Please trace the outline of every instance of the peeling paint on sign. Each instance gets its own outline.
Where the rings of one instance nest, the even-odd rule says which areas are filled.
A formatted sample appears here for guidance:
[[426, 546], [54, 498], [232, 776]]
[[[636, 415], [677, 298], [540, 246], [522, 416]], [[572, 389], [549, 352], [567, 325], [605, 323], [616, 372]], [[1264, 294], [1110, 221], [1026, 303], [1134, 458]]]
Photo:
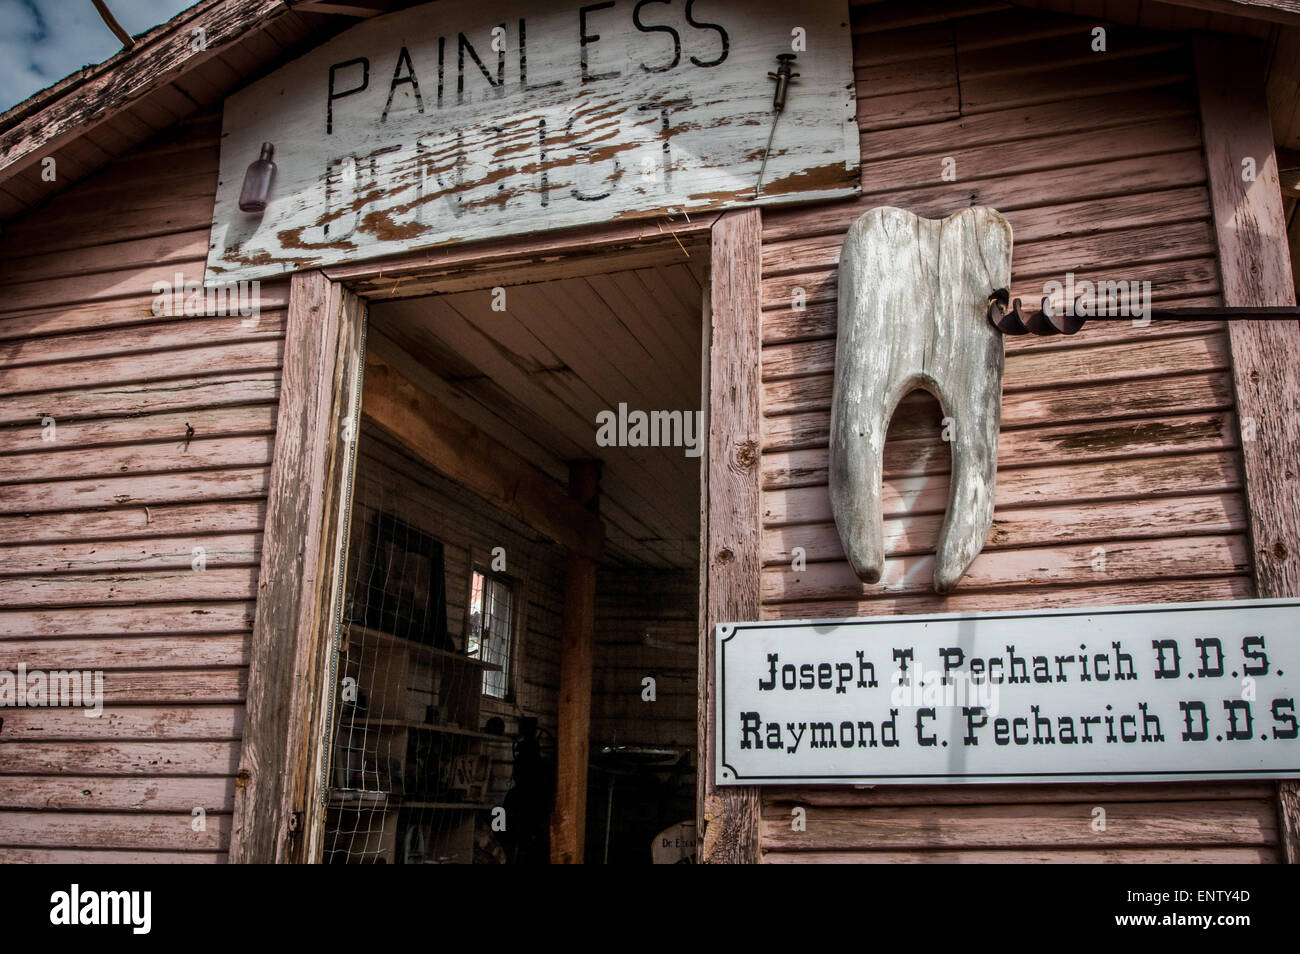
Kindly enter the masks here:
[[[852, 196], [861, 191], [851, 43], [847, 4], [831, 2], [807, 10], [776, 0], [651, 0], [552, 4], [463, 2], [431, 4], [367, 20], [226, 100], [220, 172], [207, 274], [209, 284], [259, 278], [318, 265], [368, 259], [430, 246], [582, 225], [758, 204], [778, 204]], [[277, 169], [266, 210], [259, 215], [238, 211], [243, 174], [265, 141], [274, 143]], [[776, 54], [792, 51], [798, 45], [795, 79], [779, 119], [772, 108]], [[774, 118], [777, 123], [760, 196], [754, 199], [759, 170]]]

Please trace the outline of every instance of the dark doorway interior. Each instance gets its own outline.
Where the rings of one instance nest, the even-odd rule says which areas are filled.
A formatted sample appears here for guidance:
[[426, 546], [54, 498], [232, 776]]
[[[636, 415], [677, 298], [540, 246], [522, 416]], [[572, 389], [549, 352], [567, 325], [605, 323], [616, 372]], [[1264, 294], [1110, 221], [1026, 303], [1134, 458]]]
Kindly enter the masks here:
[[[680, 264], [613, 269], [514, 286], [492, 286], [371, 304], [367, 347], [462, 421], [563, 489], [571, 460], [600, 461], [599, 513], [607, 534], [596, 581], [585, 826], [586, 862], [644, 863], [687, 859], [694, 826], [698, 613], [701, 409], [701, 307], [705, 282], [698, 255]], [[353, 496], [343, 651], [339, 655], [325, 861], [373, 863], [537, 863], [547, 861], [555, 784], [566, 548], [456, 479], [456, 468], [478, 463], [429, 461], [370, 422], [362, 421]]]

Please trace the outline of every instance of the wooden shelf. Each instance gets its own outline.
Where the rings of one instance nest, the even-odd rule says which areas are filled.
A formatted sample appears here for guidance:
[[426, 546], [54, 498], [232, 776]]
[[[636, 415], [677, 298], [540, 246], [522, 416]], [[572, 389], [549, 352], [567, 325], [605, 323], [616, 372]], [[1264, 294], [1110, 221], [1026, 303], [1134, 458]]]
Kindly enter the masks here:
[[[388, 863], [405, 858], [405, 847], [426, 858], [472, 862], [475, 828], [492, 808], [482, 775], [492, 765], [486, 752], [512, 741], [508, 736], [481, 731], [482, 672], [502, 670], [502, 666], [352, 622], [347, 626], [348, 671], [365, 689], [368, 705], [361, 711], [345, 704], [337, 726], [337, 744], [373, 750], [383, 773], [348, 777], [355, 784], [391, 784], [393, 791], [346, 789], [330, 792], [329, 808], [341, 817], [364, 813], [369, 816], [363, 838], [349, 840], [345, 854], [366, 858], [376, 854]], [[404, 792], [411, 758], [435, 759], [439, 783], [428, 790]], [[428, 723], [420, 719], [431, 696], [444, 723]], [[451, 774], [462, 775], [473, 774], [456, 790], [443, 787]]]
[[399, 809], [404, 810], [432, 809], [443, 810], [464, 810], [468, 811], [489, 810], [498, 806], [489, 803], [465, 802], [407, 801], [403, 795], [386, 792], [352, 791], [335, 791], [330, 794], [329, 802], [332, 807], [347, 808], [383, 807], [387, 810]]
[[447, 659], [458, 664], [473, 666], [488, 671], [502, 671], [502, 666], [457, 652], [440, 649], [352, 622], [346, 625], [349, 642], [365, 640], [404, 649], [414, 655], [435, 658]]
[[330, 794], [329, 799], [330, 804], [335, 807], [354, 808], [386, 806], [390, 802], [398, 799], [389, 792], [333, 790]]
[[498, 742], [510, 741], [509, 737], [456, 726], [433, 724], [397, 719], [355, 719], [351, 721], [340, 720], [339, 728], [402, 728], [433, 733], [457, 735]]

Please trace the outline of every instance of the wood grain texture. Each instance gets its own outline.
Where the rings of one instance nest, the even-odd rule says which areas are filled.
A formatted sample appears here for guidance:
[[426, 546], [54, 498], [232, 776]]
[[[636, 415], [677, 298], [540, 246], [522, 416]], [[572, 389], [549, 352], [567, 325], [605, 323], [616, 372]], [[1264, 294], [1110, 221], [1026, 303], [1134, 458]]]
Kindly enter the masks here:
[[[128, 776], [157, 778], [189, 776], [228, 777], [233, 775], [238, 758], [239, 742], [177, 741], [134, 741], [99, 740], [92, 742], [33, 742], [0, 746], [0, 774]], [[61, 844], [79, 844], [74, 838]], [[52, 839], [45, 844], [59, 844], [60, 840]]]
[[6, 784], [0, 791], [0, 808], [51, 811], [134, 811], [190, 813], [193, 807], [229, 805], [233, 802], [234, 779], [228, 778], [147, 778], [80, 776], [53, 777], [34, 775], [6, 777]]
[[337, 538], [340, 531], [338, 493], [351, 457], [344, 453], [342, 426], [360, 369], [360, 342], [365, 315], [340, 288], [316, 271], [294, 276], [290, 299], [275, 453], [272, 465], [250, 665], [247, 713], [231, 841], [231, 861], [264, 862], [288, 860], [301, 850], [303, 839], [291, 839], [310, 788], [308, 772], [323, 749], [318, 738], [320, 673], [329, 619], [325, 602], [337, 572]]
[[50, 415], [60, 422], [93, 417], [131, 416], [200, 407], [216, 407], [240, 404], [275, 403], [278, 398], [279, 375], [277, 370], [232, 373], [168, 380], [163, 380], [44, 392], [37, 396], [0, 397], [0, 425], [38, 424], [37, 415]]
[[0, 370], [0, 386], [10, 395], [26, 394], [70, 388], [94, 388], [114, 384], [129, 384], [172, 377], [187, 378], [207, 371], [213, 373], [243, 369], [251, 373], [278, 370], [282, 357], [282, 341], [275, 336], [263, 340], [238, 344], [180, 348], [158, 353], [147, 352], [68, 362], [60, 365], [58, 377], [50, 375], [50, 367], [37, 365]]
[[50, 637], [101, 636], [143, 636], [179, 634], [201, 635], [214, 633], [251, 632], [253, 617], [252, 601], [196, 604], [182, 603], [156, 604], [143, 614], [137, 608], [101, 607], [46, 610], [0, 611], [0, 639]]
[[[366, 298], [383, 300], [483, 288], [611, 270], [616, 272], [649, 264], [664, 264], [684, 260], [707, 240], [711, 219], [698, 217], [690, 221], [673, 221], [666, 230], [662, 223], [623, 222], [519, 237], [512, 240], [466, 246], [451, 245], [410, 252], [372, 263], [342, 264], [322, 269], [333, 280], [343, 281]], [[592, 268], [593, 260], [598, 260], [602, 267]]]
[[765, 851], [784, 850], [821, 851], [831, 849], [866, 850], [996, 849], [1062, 847], [1124, 847], [1181, 846], [1193, 841], [1200, 846], [1269, 846], [1277, 837], [1275, 813], [1267, 798], [1191, 803], [1125, 802], [1106, 805], [1106, 831], [1093, 831], [1090, 804], [947, 806], [939, 813], [928, 807], [876, 806], [866, 817], [854, 808], [809, 806], [806, 810], [806, 830], [792, 831], [790, 808], [764, 808], [763, 841]]
[[[1023, 609], [1027, 604], [1042, 609], [1083, 607], [1101, 605], [1136, 605], [1162, 602], [1249, 599], [1254, 597], [1253, 581], [1243, 573], [1228, 577], [1175, 580], [1166, 576], [1145, 580], [1114, 580], [1069, 587], [1045, 587], [1032, 581], [1002, 590], [959, 590], [945, 598], [944, 609], [955, 612]], [[935, 606], [933, 593], [872, 595], [870, 599], [855, 599], [766, 604], [764, 609], [765, 618], [776, 619], [842, 618], [932, 612]]]
[[55, 847], [89, 841], [98, 847], [127, 849], [143, 843], [164, 850], [226, 850], [230, 837], [230, 815], [211, 812], [206, 815], [204, 829], [196, 832], [191, 825], [193, 817], [189, 811], [169, 814], [137, 812], [118, 814], [23, 812], [0, 812], [0, 844], [16, 848], [29, 847]]
[[[1103, 548], [1105, 563], [1099, 563], [1095, 544], [1038, 547], [981, 553], [968, 569], [965, 584], [969, 589], [994, 590], [1034, 584], [1045, 587], [1083, 585], [1111, 578], [1141, 579], [1215, 577], [1246, 573], [1250, 565], [1243, 536], [1213, 536], [1180, 538], [1175, 548], [1167, 539], [1122, 541], [1108, 539]], [[788, 563], [763, 570], [763, 599], [770, 603], [804, 600], [868, 599], [876, 594], [919, 594], [927, 588], [936, 563], [929, 553], [893, 558], [884, 562], [881, 583], [864, 585], [844, 562], [811, 563], [801, 570], [792, 570]]]
[[775, 852], [764, 853], [764, 864], [988, 864], [1007, 865], [1044, 864], [1067, 865], [1091, 864], [1104, 865], [1123, 864], [1146, 865], [1169, 864], [1270, 864], [1279, 861], [1276, 849], [1263, 847], [1173, 848], [1091, 849], [1053, 847], [1042, 849], [987, 849], [887, 851]]
[[[1226, 338], [1218, 323], [1179, 323], [1177, 330], [1164, 330], [1169, 338], [1159, 338], [1154, 334], [1133, 336], [1147, 341], [1151, 362], [1147, 368], [1134, 359], [1128, 375], [1096, 383], [1090, 381], [1066, 386], [1069, 375], [1063, 370], [1053, 379], [1037, 374], [1038, 386], [1020, 387], [1003, 394], [1002, 430], [1042, 426], [1044, 421], [1057, 425], [1139, 418], [1151, 414], [1163, 416], [1231, 408], [1233, 400], [1230, 375], [1221, 370], [1231, 367]], [[829, 411], [833, 389], [831, 375], [813, 375], [765, 382], [765, 413], [771, 432], [783, 429], [782, 418]], [[1035, 363], [1020, 360], [1026, 349], [1009, 349], [1003, 391], [1008, 373], [1016, 376]], [[770, 438], [767, 446], [774, 450], [794, 446], [793, 425], [786, 428], [786, 439]], [[1053, 354], [1060, 365], [1074, 357], [1070, 349], [1045, 347], [1034, 354]], [[930, 398], [916, 393], [901, 401], [900, 408], [908, 413]], [[1191, 332], [1213, 332], [1191, 344], [1178, 342]], [[829, 417], [815, 425], [829, 436]], [[913, 413], [900, 418], [900, 424], [915, 425]], [[1199, 372], [1186, 375], [1190, 358]], [[1085, 352], [1084, 361], [1094, 356]]]
[[12, 485], [0, 499], [0, 514], [35, 514], [106, 508], [141, 508], [161, 504], [261, 498], [265, 495], [268, 479], [267, 467], [263, 466], [177, 473], [165, 472], [147, 476], [109, 477]]
[[[50, 330], [33, 339], [5, 342], [0, 349], [8, 366], [43, 365], [152, 350], [175, 350], [193, 346], [198, 340], [212, 346], [224, 342], [253, 341], [282, 337], [283, 331], [283, 314], [264, 310], [248, 327], [235, 315], [209, 318], [192, 317], [157, 325], [139, 325], [54, 337]], [[18, 323], [11, 318], [3, 320], [3, 324]]]
[[[71, 463], [75, 458], [69, 449], [99, 448], [98, 453], [105, 460], [124, 451], [103, 449], [110, 445], [127, 445], [153, 442], [177, 444], [183, 452], [188, 426], [193, 432], [189, 437], [233, 437], [268, 434], [273, 430], [275, 415], [274, 404], [226, 408], [195, 407], [186, 412], [125, 418], [78, 421], [55, 418], [58, 423], [57, 441], [40, 441], [40, 428], [34, 425], [24, 433], [19, 429], [15, 435], [29, 438], [24, 442], [0, 442], [0, 455], [22, 450], [46, 453], [50, 459]], [[4, 464], [23, 472], [11, 457]], [[72, 476], [60, 468], [61, 476]], [[261, 455], [254, 454], [249, 462]], [[86, 472], [96, 472], [87, 466]]]
[[[596, 563], [589, 557], [570, 548], [566, 553], [563, 604], [560, 634], [560, 673], [557, 709], [556, 764], [557, 777], [554, 807], [550, 821], [550, 855], [552, 863], [582, 864], [585, 856], [586, 811], [593, 679]], [[573, 461], [570, 471], [569, 496], [581, 507], [594, 510], [598, 507], [600, 466], [596, 460]]]
[[[999, 510], [983, 549], [987, 556], [1004, 549], [1142, 539], [1178, 539], [1182, 537], [1245, 532], [1246, 522], [1243, 503], [1238, 493], [1183, 496], [1162, 500], [1106, 501]], [[765, 535], [764, 566], [789, 565], [796, 547], [802, 547], [806, 561], [842, 560], [842, 554], [833, 526], [823, 523], [775, 528]], [[938, 533], [942, 515], [900, 516], [885, 522], [885, 551], [888, 559], [925, 554]]]
[[4, 728], [7, 744], [18, 744], [34, 740], [45, 742], [63, 741], [76, 742], [103, 740], [132, 741], [151, 739], [233, 741], [240, 737], [243, 726], [243, 708], [235, 706], [106, 706], [97, 718], [87, 718], [84, 712], [69, 707], [44, 711], [37, 709], [18, 709], [6, 714]]
[[946, 787], [895, 785], [852, 787], [845, 786], [771, 787], [767, 791], [769, 805], [811, 805], [828, 807], [925, 806], [1000, 804], [1105, 804], [1113, 802], [1145, 802], [1268, 798], [1274, 785], [1267, 781], [1218, 781], [1211, 782], [1111, 783], [1102, 784], [1068, 783], [1047, 785], [1031, 784], [963, 785]]
[[[1005, 460], [1015, 461], [1015, 468], [1121, 458], [1153, 457], [1171, 453], [1190, 453], [1238, 446], [1239, 433], [1235, 416], [1228, 412], [1199, 413], [1189, 409], [1189, 413], [1158, 417], [1154, 414], [1139, 420], [1102, 421], [1096, 424], [1066, 423], [1059, 426], [1036, 426], [1002, 432], [997, 451]], [[764, 488], [769, 489], [826, 483], [830, 456], [819, 438], [827, 432], [826, 414], [809, 413], [789, 416], [772, 422], [770, 429], [777, 432], [764, 459]], [[933, 405], [922, 408], [910, 403], [887, 435], [884, 456], [884, 475], [893, 477], [949, 473], [949, 443], [943, 439], [943, 414]]]
[[173, 568], [192, 569], [197, 555], [194, 550], [201, 548], [205, 567], [211, 569], [259, 565], [260, 537], [255, 533], [234, 535], [194, 535], [178, 538], [162, 538], [144, 542], [81, 542], [69, 545], [0, 546], [0, 576], [38, 574], [42, 575], [93, 572], [116, 572]]
[[[1200, 37], [1195, 45], [1203, 129], [1225, 305], [1292, 305], [1296, 303], [1286, 226], [1258, 46], [1239, 39]], [[1242, 455], [1250, 528], [1252, 561], [1259, 597], [1291, 597], [1300, 595], [1300, 326], [1292, 322], [1233, 322], [1229, 330], [1238, 415], [1243, 425]], [[1283, 782], [1278, 785], [1277, 805], [1283, 854], [1289, 863], [1300, 864], [1300, 782]], [[1250, 158], [1256, 168], [1253, 182], [1244, 175], [1243, 162]], [[1227, 56], [1241, 65], [1226, 75], [1221, 67]]]
[[700, 837], [698, 860], [702, 863], [753, 863], [759, 861], [759, 794], [756, 788], [715, 786], [715, 692], [714, 627], [721, 622], [758, 618], [761, 563], [760, 508], [761, 385], [760, 376], [761, 330], [761, 214], [756, 210], [725, 213], [712, 228], [709, 313], [708, 388], [707, 521], [703, 533], [702, 577], [707, 579], [705, 624], [700, 639], [703, 726], [699, 743]]
[[992, 522], [1004, 356], [1002, 338], [984, 316], [990, 291], [1009, 286], [1012, 238], [1006, 220], [993, 210], [981, 207], [958, 212], [941, 221], [923, 219], [901, 209], [881, 208], [865, 213], [847, 233], [839, 270], [839, 320], [830, 429], [830, 493], [833, 512], [849, 563], [863, 583], [877, 583], [885, 566], [880, 494], [886, 432], [896, 406], [908, 393], [923, 388], [938, 397], [944, 418], [944, 438], [952, 442], [952, 474], [948, 511], [940, 532], [933, 582], [936, 593], [950, 593], [980, 551]]
[[226, 862], [225, 852], [201, 851], [150, 851], [130, 849], [121, 850], [88, 848], [80, 849], [46, 848], [28, 848], [0, 848], [0, 861], [7, 864], [218, 864]]
[[127, 669], [148, 670], [188, 668], [197, 670], [247, 667], [250, 638], [247, 633], [208, 633], [193, 636], [143, 637], [118, 638], [103, 636], [84, 638], [5, 640], [4, 649], [25, 660], [30, 669]]
[[293, 690], [287, 772], [290, 782], [283, 794], [283, 814], [301, 820], [276, 860], [297, 863], [321, 861], [325, 836], [325, 787], [333, 745], [334, 666], [342, 639], [340, 631], [346, 587], [352, 505], [362, 401], [367, 313], [365, 301], [346, 289], [340, 290], [339, 329], [332, 371], [330, 417], [323, 423], [328, 430], [316, 438], [329, 451], [319, 495], [323, 498], [322, 524], [316, 559], [321, 568], [313, 591], [302, 596], [305, 605], [310, 604], [315, 623], [310, 632], [300, 635]]

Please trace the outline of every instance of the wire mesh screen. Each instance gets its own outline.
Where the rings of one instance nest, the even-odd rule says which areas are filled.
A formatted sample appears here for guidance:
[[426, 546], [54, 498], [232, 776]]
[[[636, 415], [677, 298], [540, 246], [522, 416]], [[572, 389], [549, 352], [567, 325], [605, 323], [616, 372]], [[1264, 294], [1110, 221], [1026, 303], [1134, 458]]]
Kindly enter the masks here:
[[[363, 433], [351, 514], [347, 593], [336, 672], [324, 861], [335, 863], [492, 863], [545, 861], [549, 849], [546, 836], [553, 786], [553, 738], [534, 713], [545, 705], [532, 688], [509, 671], [525, 593], [518, 580], [476, 565], [464, 538], [484, 522], [460, 510], [465, 491], [429, 474], [420, 488], [405, 487], [394, 463], [369, 457]], [[385, 453], [371, 441], [370, 453]]]

